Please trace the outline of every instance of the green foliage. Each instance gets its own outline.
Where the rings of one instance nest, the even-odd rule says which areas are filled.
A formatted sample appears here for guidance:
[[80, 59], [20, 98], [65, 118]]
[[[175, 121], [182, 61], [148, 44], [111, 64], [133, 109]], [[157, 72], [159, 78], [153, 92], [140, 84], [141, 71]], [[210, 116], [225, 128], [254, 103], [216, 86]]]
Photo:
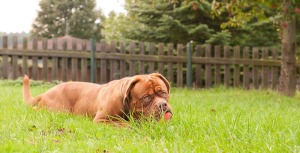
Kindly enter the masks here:
[[225, 45], [229, 45], [228, 43], [230, 42], [231, 34], [232, 33], [228, 30], [222, 30], [222, 31], [212, 35], [207, 41], [206, 39], [206, 43], [213, 45], [217, 45], [221, 44]]
[[[114, 26], [121, 26], [120, 30], [123, 38], [142, 41], [161, 42], [188, 43], [188, 41], [193, 40], [194, 42], [203, 43], [208, 39], [216, 34], [221, 31], [216, 21], [214, 22], [210, 15], [210, 4], [206, 2], [188, 3], [190, 4], [185, 5], [182, 3], [177, 3], [175, 8], [173, 4], [171, 4], [167, 1], [161, 0], [154, 3], [150, 0], [146, 0], [134, 2], [128, 0], [125, 7], [128, 12], [127, 16], [122, 16], [118, 18], [124, 24], [115, 25], [117, 24], [111, 25], [117, 22], [111, 22], [113, 19], [106, 19], [106, 27]], [[224, 39], [219, 42], [224, 42], [228, 39], [222, 37], [225, 35], [218, 35], [218, 39]], [[109, 39], [108, 32], [104, 32], [104, 37]], [[105, 27], [104, 31], [108, 31]], [[109, 32], [112, 32], [111, 27]], [[109, 18], [115, 18], [114, 16]], [[111, 23], [107, 23], [110, 21]]]
[[205, 44], [205, 43], [221, 45], [262, 46], [274, 46], [279, 44], [279, 36], [276, 25], [272, 21], [268, 20], [260, 23], [253, 21], [244, 25], [243, 27], [239, 27], [222, 29], [220, 25], [227, 20], [227, 14], [224, 12], [218, 16], [211, 15], [212, 9], [211, 11], [212, 4], [207, 1], [182, 1], [174, 3], [162, 0], [157, 1], [149, 0], [144, 0], [136, 2], [127, 0], [125, 8], [128, 12], [127, 15], [122, 14], [118, 16], [114, 14], [108, 17], [103, 23], [104, 27], [103, 34], [105, 40], [132, 40], [152, 42], [177, 43], [186, 43], [192, 40], [199, 44]]
[[[31, 36], [35, 38], [50, 38], [62, 36], [69, 32], [70, 35], [80, 38], [84, 39], [88, 39], [95, 35], [96, 39], [101, 39], [100, 31], [101, 26], [94, 21], [99, 20], [103, 17], [101, 11], [94, 10], [96, 4], [95, 0], [84, 0], [86, 1], [79, 0], [75, 0], [71, 1], [67, 0], [41, 0], [39, 5], [41, 9], [38, 13], [38, 17], [37, 17], [32, 25]], [[67, 23], [69, 28], [69, 31], [67, 29]]]
[[263, 47], [270, 46], [275, 46], [275, 47], [280, 45], [280, 34], [277, 26], [271, 22], [256, 22], [252, 23], [249, 23], [243, 27], [228, 28], [231, 32], [234, 37], [231, 37], [231, 45], [250, 46], [265, 46]]
[[[77, 116], [64, 113], [53, 112], [46, 110], [35, 110], [26, 105], [22, 101], [21, 85], [18, 83], [15, 85], [1, 81], [0, 86], [1, 90], [0, 95], [0, 101], [1, 105], [0, 110], [0, 152], [117, 152], [211, 152], [299, 152], [300, 138], [299, 140], [300, 129], [299, 92], [295, 98], [285, 97], [271, 91], [259, 91], [253, 90], [247, 91], [222, 87], [206, 90], [202, 90], [172, 89], [170, 102], [174, 111], [174, 115], [171, 122], [163, 123], [150, 123], [144, 122], [140, 124], [131, 123], [131, 128], [125, 128], [115, 127], [104, 124], [94, 124], [91, 119], [81, 116]], [[31, 87], [32, 95], [37, 95], [54, 86], [50, 84], [41, 84]]]
[[101, 34], [103, 35], [105, 40], [110, 41], [117, 41], [126, 40], [125, 36], [124, 38], [124, 33], [127, 33], [128, 29], [131, 28], [134, 23], [130, 22], [124, 14], [116, 15], [116, 13], [115, 12], [111, 12], [109, 15], [109, 17], [104, 19], [102, 24], [103, 28], [103, 29]]
[[218, 1], [214, 0], [212, 4], [212, 10], [216, 16], [226, 13], [227, 15], [227, 21], [221, 24], [221, 28], [232, 27], [241, 27], [254, 20], [262, 21], [267, 20], [275, 20], [284, 21], [289, 20], [291, 16], [298, 15], [300, 12], [300, 1], [292, 0], [247, 0], [243, 1], [239, 0], [233, 1]]

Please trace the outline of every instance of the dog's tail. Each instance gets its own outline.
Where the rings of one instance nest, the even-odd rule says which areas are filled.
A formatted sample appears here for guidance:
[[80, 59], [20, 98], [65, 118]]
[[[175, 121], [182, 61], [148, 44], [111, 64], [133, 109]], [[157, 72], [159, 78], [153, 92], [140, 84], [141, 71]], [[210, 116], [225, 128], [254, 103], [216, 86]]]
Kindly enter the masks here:
[[35, 105], [37, 103], [37, 99], [36, 99], [31, 96], [30, 89], [29, 78], [26, 74], [23, 79], [23, 101], [28, 104], [31, 105]]

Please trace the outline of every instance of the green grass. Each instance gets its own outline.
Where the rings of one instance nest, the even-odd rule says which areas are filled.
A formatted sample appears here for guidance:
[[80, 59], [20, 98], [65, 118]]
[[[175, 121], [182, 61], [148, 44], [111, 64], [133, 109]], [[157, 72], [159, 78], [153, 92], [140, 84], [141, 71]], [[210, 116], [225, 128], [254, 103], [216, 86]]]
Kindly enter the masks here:
[[[231, 152], [300, 152], [300, 97], [299, 92], [294, 98], [290, 98], [279, 95], [275, 92], [269, 91], [249, 91], [234, 89], [227, 89], [223, 87], [205, 90], [172, 89], [171, 97], [170, 101], [174, 112], [174, 116], [171, 122], [154, 124], [155, 123], [132, 124], [130, 128], [122, 128], [111, 126], [104, 124], [94, 124], [91, 119], [80, 116], [54, 112], [50, 112], [46, 110], [34, 110], [22, 103], [22, 98], [21, 85], [20, 81], [11, 82], [9, 81], [0, 81], [0, 152], [118, 152]], [[49, 89], [54, 84], [46, 84], [34, 83], [31, 89], [33, 95], [37, 95]]]

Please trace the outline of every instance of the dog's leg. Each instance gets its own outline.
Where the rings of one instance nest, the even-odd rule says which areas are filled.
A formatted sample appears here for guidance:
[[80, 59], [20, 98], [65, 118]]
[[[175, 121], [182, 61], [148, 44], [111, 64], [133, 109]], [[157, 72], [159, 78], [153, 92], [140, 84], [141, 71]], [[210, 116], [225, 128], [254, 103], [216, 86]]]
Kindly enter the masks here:
[[125, 127], [129, 127], [129, 124], [124, 120], [125, 121], [120, 120], [123, 118], [112, 118], [114, 117], [109, 118], [107, 114], [102, 111], [98, 111], [96, 114], [96, 115], [93, 120], [94, 123], [106, 123], [117, 126]]

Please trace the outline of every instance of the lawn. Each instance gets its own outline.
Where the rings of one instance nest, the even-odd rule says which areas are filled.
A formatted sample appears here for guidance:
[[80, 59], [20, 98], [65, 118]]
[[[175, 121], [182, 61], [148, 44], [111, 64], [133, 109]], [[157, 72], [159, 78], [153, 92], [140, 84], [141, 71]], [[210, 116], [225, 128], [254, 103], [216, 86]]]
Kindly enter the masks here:
[[[0, 81], [0, 152], [110, 152], [150, 152], [148, 153], [173, 152], [300, 152], [300, 94], [298, 93], [295, 98], [284, 97], [272, 91], [264, 91], [252, 90], [248, 91], [236, 89], [226, 89], [225, 87], [203, 90], [172, 89], [170, 102], [173, 108], [174, 114], [172, 121], [164, 123], [152, 123], [132, 124], [130, 128], [121, 128], [103, 124], [94, 124], [91, 119], [80, 116], [76, 116], [64, 113], [50, 112], [46, 110], [35, 110], [22, 103], [21, 81]], [[31, 90], [34, 96], [45, 91], [50, 88], [54, 84], [38, 83], [33, 83]]]

